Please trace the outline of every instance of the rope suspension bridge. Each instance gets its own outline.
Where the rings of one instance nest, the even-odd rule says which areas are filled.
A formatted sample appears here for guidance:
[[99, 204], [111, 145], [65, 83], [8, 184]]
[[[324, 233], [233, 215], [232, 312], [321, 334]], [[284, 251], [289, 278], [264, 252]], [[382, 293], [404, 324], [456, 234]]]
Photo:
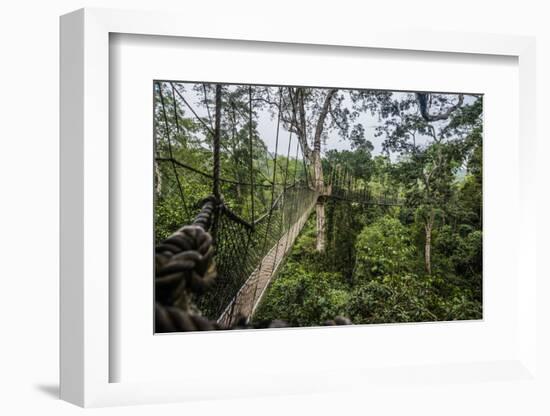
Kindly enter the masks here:
[[[354, 177], [345, 166], [327, 165], [323, 187], [313, 180], [312, 167], [304, 155], [299, 140], [289, 132], [287, 148], [281, 151], [281, 113], [277, 117], [274, 152], [270, 152], [257, 135], [252, 86], [241, 89], [239, 103], [223, 93], [221, 84], [211, 88], [215, 100], [208, 100], [208, 91], [203, 83], [203, 104], [206, 114], [201, 118], [177, 83], [156, 81], [155, 86], [155, 128], [156, 140], [155, 171], [157, 204], [171, 194], [175, 223], [179, 223], [172, 234], [158, 238], [155, 257], [155, 332], [162, 332], [239, 328], [250, 327], [249, 323], [266, 290], [289, 254], [297, 237], [317, 204], [329, 199], [367, 205], [391, 206], [400, 204], [397, 198], [371, 192], [366, 182]], [[185, 129], [204, 132], [204, 138], [193, 146], [195, 164], [186, 160], [192, 140], [183, 133]], [[193, 124], [182, 116], [187, 109], [193, 114]], [[350, 323], [344, 318], [336, 318], [334, 324]], [[281, 326], [282, 322], [272, 322], [268, 326]], [[234, 170], [222, 168], [222, 161]]]

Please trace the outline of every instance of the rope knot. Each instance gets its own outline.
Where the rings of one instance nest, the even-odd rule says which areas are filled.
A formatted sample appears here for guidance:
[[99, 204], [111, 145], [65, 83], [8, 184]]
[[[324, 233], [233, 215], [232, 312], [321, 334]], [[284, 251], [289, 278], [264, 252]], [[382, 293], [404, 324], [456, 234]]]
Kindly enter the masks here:
[[156, 298], [163, 303], [171, 304], [182, 295], [184, 291], [194, 293], [202, 293], [216, 277], [216, 271], [213, 259], [214, 250], [211, 235], [199, 225], [190, 225], [182, 228], [161, 243], [156, 249], [156, 277], [155, 282]]

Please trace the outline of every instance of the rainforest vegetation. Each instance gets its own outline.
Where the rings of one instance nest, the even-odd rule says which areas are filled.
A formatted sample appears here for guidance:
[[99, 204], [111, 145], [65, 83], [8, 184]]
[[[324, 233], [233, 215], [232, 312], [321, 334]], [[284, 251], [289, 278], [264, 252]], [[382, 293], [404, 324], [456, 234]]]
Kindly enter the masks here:
[[[271, 208], [275, 195], [286, 190], [288, 185], [307, 187], [318, 196], [306, 222], [273, 275], [248, 320], [254, 323], [282, 320], [293, 326], [313, 326], [329, 322], [338, 316], [347, 317], [355, 324], [482, 319], [482, 130], [483, 104], [481, 95], [329, 89], [297, 87], [274, 87], [157, 82], [155, 86], [155, 238], [158, 243], [183, 225], [192, 221], [202, 200], [212, 192], [213, 158], [213, 140], [217, 131], [220, 138], [220, 192], [225, 203], [236, 216], [252, 223]], [[344, 169], [353, 186], [369, 199], [335, 198], [336, 175]]]

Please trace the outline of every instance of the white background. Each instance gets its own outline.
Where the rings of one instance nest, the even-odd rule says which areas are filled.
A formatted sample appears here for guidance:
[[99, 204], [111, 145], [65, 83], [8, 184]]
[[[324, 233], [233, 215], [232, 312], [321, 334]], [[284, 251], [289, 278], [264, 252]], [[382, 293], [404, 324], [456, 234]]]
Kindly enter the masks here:
[[[549, 180], [544, 156], [550, 151], [544, 128], [550, 106], [548, 102], [550, 65], [550, 30], [547, 23], [549, 13], [543, 9], [544, 2], [529, 1], [513, 2], [446, 1], [332, 2], [299, 3], [295, 1], [255, 2], [161, 1], [69, 1], [53, 0], [49, 1], [22, 1], [3, 4], [0, 19], [1, 88], [0, 111], [2, 147], [0, 154], [0, 176], [2, 183], [2, 198], [0, 222], [2, 279], [7, 283], [3, 288], [0, 302], [3, 340], [0, 349], [1, 398], [0, 408], [4, 414], [73, 414], [83, 410], [57, 400], [58, 334], [58, 15], [83, 6], [170, 9], [188, 12], [190, 19], [203, 19], [208, 25], [213, 15], [236, 19], [235, 32], [246, 32], [245, 22], [253, 26], [261, 25], [264, 19], [273, 19], [281, 23], [281, 31], [287, 24], [322, 25], [329, 30], [338, 30], [338, 26], [379, 24], [387, 20], [407, 26], [448, 30], [537, 35], [539, 140], [539, 224], [539, 273], [550, 277], [547, 261], [549, 226], [547, 211]], [[456, 392], [455, 401], [441, 400], [437, 392], [447, 387], [436, 386], [428, 390], [411, 386], [397, 395], [388, 387], [388, 394], [372, 397], [367, 391], [352, 395], [344, 392], [311, 396], [270, 398], [94, 410], [101, 414], [240, 414], [382, 414], [401, 414], [412, 409], [430, 414], [548, 414], [548, 400], [540, 400], [542, 392], [503, 383], [484, 389], [459, 383], [452, 387]], [[541, 332], [542, 347], [550, 352], [548, 332]], [[540, 302], [540, 315], [548, 321], [549, 307]], [[548, 369], [547, 353], [539, 355], [540, 367]], [[540, 293], [549, 293], [547, 282], [538, 287]]]

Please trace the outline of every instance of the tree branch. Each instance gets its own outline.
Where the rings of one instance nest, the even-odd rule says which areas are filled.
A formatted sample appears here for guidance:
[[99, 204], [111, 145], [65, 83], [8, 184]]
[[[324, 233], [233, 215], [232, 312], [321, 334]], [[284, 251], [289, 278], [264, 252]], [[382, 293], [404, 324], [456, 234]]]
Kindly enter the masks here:
[[177, 93], [180, 98], [186, 105], [194, 115], [201, 123], [211, 135], [214, 135], [214, 132], [210, 126], [200, 117], [198, 115], [193, 108], [187, 101], [177, 87], [174, 87], [174, 83], [170, 82], [170, 85], [175, 89], [173, 90]]
[[425, 121], [430, 122], [442, 120], [446, 119], [457, 109], [462, 106], [464, 99], [464, 95], [459, 93], [459, 98], [457, 103], [449, 108], [444, 112], [434, 115], [429, 114], [428, 104], [428, 100], [429, 94], [421, 93], [416, 93], [416, 97], [418, 105], [421, 115]]
[[[297, 104], [294, 99], [293, 96], [292, 88], [289, 87], [288, 90], [289, 96], [293, 110], [292, 113], [292, 118], [293, 120], [292, 125], [294, 125], [296, 130], [296, 134], [301, 147], [304, 158], [308, 160], [310, 159], [311, 150], [308, 144], [306, 136], [305, 115], [305, 109], [302, 108], [301, 115], [303, 113], [302, 125], [299, 124], [297, 118], [298, 111], [297, 108]], [[295, 93], [298, 94], [298, 89]], [[303, 98], [302, 100], [302, 106], [303, 104]]]
[[314, 148], [314, 152], [320, 153], [321, 142], [321, 138], [324, 127], [324, 124], [328, 111], [329, 113], [330, 103], [334, 95], [337, 91], [337, 89], [330, 89], [327, 94], [320, 113], [319, 116], [315, 131], [313, 144]]

